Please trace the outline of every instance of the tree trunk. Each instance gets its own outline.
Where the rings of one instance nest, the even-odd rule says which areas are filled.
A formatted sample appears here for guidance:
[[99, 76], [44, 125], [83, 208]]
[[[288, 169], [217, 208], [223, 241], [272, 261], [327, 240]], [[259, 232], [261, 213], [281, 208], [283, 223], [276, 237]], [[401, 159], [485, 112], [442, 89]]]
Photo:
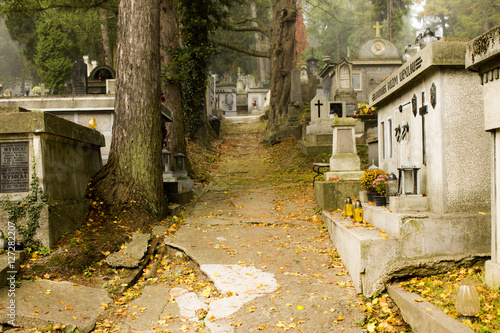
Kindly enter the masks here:
[[177, 66], [173, 65], [174, 59], [171, 50], [175, 50], [180, 45], [179, 24], [177, 12], [177, 0], [161, 0], [160, 24], [161, 26], [160, 42], [163, 47], [161, 51], [162, 69], [165, 73], [165, 77], [162, 81], [162, 85], [165, 97], [166, 106], [174, 113], [173, 122], [167, 124], [167, 128], [169, 135], [169, 140], [168, 149], [174, 155], [178, 153], [186, 154], [186, 143], [184, 129], [184, 117], [182, 107], [181, 85], [177, 77]]
[[103, 39], [103, 48], [105, 52], [105, 61], [107, 66], [112, 67], [113, 65], [113, 57], [109, 40], [106, 21], [106, 13], [105, 9], [101, 8], [100, 9], [100, 16], [103, 22], [101, 25], [101, 32]]
[[160, 25], [159, 21], [160, 11], [160, 1], [140, 0], [120, 1], [118, 15], [117, 90], [115, 102], [115, 115], [109, 159], [107, 164], [94, 179], [94, 188], [96, 196], [116, 210], [129, 206], [132, 208], [126, 210], [143, 213], [150, 217], [163, 216], [166, 211], [162, 180], [161, 155], [160, 67], [160, 42], [159, 37]]
[[387, 15], [388, 31], [388, 35], [387, 39], [390, 41], [392, 41], [392, 0], [387, 0]]
[[296, 27], [295, 25], [297, 12], [295, 0], [274, 0], [272, 8], [273, 14], [273, 18], [271, 40], [271, 92], [269, 118], [267, 129], [268, 134], [273, 131], [279, 130], [284, 124], [287, 113], [288, 104], [290, 103], [291, 83], [291, 72], [294, 68], [296, 64], [296, 35], [295, 37]]

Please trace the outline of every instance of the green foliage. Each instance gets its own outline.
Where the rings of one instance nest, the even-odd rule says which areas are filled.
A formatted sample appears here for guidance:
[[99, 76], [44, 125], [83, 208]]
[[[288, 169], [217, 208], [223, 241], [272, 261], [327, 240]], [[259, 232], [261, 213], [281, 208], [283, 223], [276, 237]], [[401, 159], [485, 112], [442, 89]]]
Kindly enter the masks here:
[[464, 37], [473, 38], [485, 32], [498, 24], [500, 17], [500, 4], [492, 0], [476, 1], [458, 0], [454, 1], [436, 0], [429, 0], [425, 2], [423, 11], [419, 13], [419, 18], [428, 26], [435, 31], [444, 28], [444, 37]]
[[179, 3], [179, 12], [181, 19], [181, 33], [183, 40], [184, 47], [175, 51], [175, 56], [180, 75], [182, 88], [183, 111], [185, 115], [184, 121], [186, 134], [192, 139], [195, 139], [199, 128], [204, 125], [205, 97], [206, 82], [208, 75], [209, 58], [216, 53], [216, 48], [208, 39], [208, 35], [216, 30], [227, 16], [227, 11], [222, 9], [231, 4], [231, 0], [212, 0], [208, 1], [182, 0]]
[[24, 245], [34, 250], [38, 249], [40, 246], [40, 242], [34, 238], [37, 230], [39, 227], [39, 220], [41, 212], [45, 206], [53, 206], [39, 185], [38, 178], [35, 171], [35, 162], [33, 161], [32, 169], [33, 169], [32, 181], [30, 183], [29, 194], [20, 201], [12, 201], [8, 200], [2, 203], [2, 207], [8, 212], [8, 221], [16, 225], [17, 232], [23, 236]]
[[[12, 1], [2, 0], [0, 4], [0, 15], [6, 18], [6, 24], [12, 39], [18, 42], [23, 48], [25, 58], [36, 70], [36, 75], [32, 75], [36, 85], [39, 75], [46, 85], [56, 92], [62, 92], [65, 82], [70, 78], [72, 64], [84, 55], [88, 55], [102, 64], [105, 60], [102, 38], [101, 24], [106, 21], [111, 46], [116, 43], [116, 17], [118, 0], [98, 1], [89, 0], [85, 1], [68, 0], [62, 3], [56, 0], [38, 1], [33, 0], [23, 1]], [[99, 10], [107, 9], [105, 18], [101, 18]], [[27, 69], [31, 68], [25, 63]]]

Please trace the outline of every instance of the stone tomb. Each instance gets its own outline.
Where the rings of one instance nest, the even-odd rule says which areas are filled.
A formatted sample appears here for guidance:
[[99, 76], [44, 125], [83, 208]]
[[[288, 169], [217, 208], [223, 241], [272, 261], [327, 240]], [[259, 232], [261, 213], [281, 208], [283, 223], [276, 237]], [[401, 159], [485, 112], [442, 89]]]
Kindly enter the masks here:
[[[74, 123], [45, 112], [27, 112], [22, 108], [0, 108], [0, 160], [1, 164], [0, 195], [0, 200], [20, 200], [29, 194], [29, 184], [33, 175], [33, 163], [41, 187], [54, 206], [44, 208], [39, 221], [40, 226], [35, 237], [40, 240], [43, 246], [51, 248], [62, 235], [79, 227], [88, 213], [88, 199], [84, 198], [89, 179], [102, 167], [100, 148], [105, 144], [104, 136], [97, 131]], [[8, 215], [4, 210], [0, 210], [0, 229], [7, 235]]]
[[365, 220], [380, 230], [359, 227], [353, 229], [347, 228], [351, 223], [325, 212], [324, 216], [331, 238], [352, 278], [357, 291], [367, 295], [383, 290], [387, 281], [394, 277], [443, 272], [458, 264], [473, 263], [475, 259], [490, 256], [490, 217], [487, 213], [490, 209], [491, 168], [490, 162], [491, 144], [488, 133], [484, 132], [483, 109], [480, 86], [471, 84], [477, 79], [476, 75], [465, 70], [465, 57], [466, 43], [452, 42], [435, 42], [429, 44], [383, 82], [370, 94], [370, 104], [378, 108], [378, 132], [379, 166], [383, 170], [400, 176], [399, 196], [391, 196], [388, 208], [364, 204]]
[[233, 83], [222, 83], [217, 85], [216, 89], [216, 93], [218, 101], [217, 106], [218, 109], [222, 110], [224, 116], [228, 117], [232, 117], [237, 116], [237, 104], [236, 97], [237, 99], [236, 89], [236, 85]]
[[492, 192], [491, 201], [492, 205], [491, 210], [492, 214], [491, 223], [491, 260], [487, 261], [485, 267], [485, 279], [487, 284], [494, 289], [500, 287], [500, 171], [500, 94], [498, 93], [500, 90], [500, 25], [483, 34], [470, 42], [467, 49], [466, 62], [467, 69], [478, 73], [479, 75], [471, 85], [476, 86], [482, 85], [484, 112], [484, 129], [490, 133], [490, 143], [493, 147], [490, 159], [492, 166]]

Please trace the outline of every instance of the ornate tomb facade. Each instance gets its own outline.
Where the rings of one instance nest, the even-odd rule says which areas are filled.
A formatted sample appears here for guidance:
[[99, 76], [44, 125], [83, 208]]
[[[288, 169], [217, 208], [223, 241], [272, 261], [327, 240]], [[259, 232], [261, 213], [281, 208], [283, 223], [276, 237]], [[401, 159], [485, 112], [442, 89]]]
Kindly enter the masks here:
[[378, 107], [379, 168], [387, 172], [392, 172], [399, 176], [399, 196], [391, 196], [388, 207], [378, 207], [365, 204], [365, 220], [377, 229], [362, 228], [353, 230], [346, 227], [344, 221], [337, 220], [330, 214], [324, 213], [331, 237], [353, 279], [356, 289], [366, 295], [385, 289], [385, 283], [394, 277], [416, 274], [433, 274], [445, 271], [458, 264], [471, 263], [477, 258], [488, 256], [490, 252], [490, 217], [487, 213], [490, 208], [490, 159], [491, 145], [488, 134], [484, 132], [484, 118], [480, 87], [474, 85], [475, 74], [465, 71], [465, 57], [466, 43], [452, 42], [435, 42], [429, 44], [374, 89], [370, 95], [370, 105]]

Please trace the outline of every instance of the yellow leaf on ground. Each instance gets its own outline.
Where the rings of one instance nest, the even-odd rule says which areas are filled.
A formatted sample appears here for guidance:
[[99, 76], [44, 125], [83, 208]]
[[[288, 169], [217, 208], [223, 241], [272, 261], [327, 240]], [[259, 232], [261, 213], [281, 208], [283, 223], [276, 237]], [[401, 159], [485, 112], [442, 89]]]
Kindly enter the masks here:
[[379, 233], [379, 237], [386, 238], [388, 238], [388, 235], [386, 234], [381, 233], [380, 235]]
[[297, 310], [304, 310], [304, 306], [300, 305], [297, 305], [296, 309], [297, 307]]

